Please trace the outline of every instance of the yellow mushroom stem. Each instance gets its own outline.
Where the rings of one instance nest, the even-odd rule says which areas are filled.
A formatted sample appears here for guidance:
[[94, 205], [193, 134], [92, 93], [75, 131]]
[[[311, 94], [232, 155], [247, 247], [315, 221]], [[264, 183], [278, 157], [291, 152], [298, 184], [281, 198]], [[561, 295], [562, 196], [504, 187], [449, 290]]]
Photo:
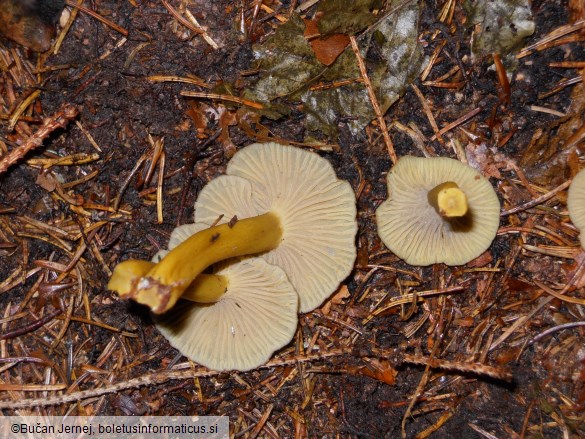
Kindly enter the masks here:
[[[277, 247], [282, 240], [282, 229], [280, 219], [276, 214], [269, 212], [256, 217], [239, 220], [234, 224], [224, 224], [208, 228], [193, 235], [172, 250], [157, 264], [146, 267], [150, 262], [131, 260], [120, 263], [116, 267], [107, 287], [117, 292], [123, 298], [129, 298], [150, 307], [153, 312], [158, 314], [163, 313], [170, 309], [205, 268], [215, 263], [226, 259], [269, 251]], [[221, 291], [221, 285], [213, 290]]]
[[[181, 299], [199, 303], [211, 303], [215, 302], [226, 292], [228, 285], [228, 281], [225, 276], [203, 273], [198, 275], [182, 294]], [[131, 260], [120, 264], [115, 268], [114, 273], [108, 284], [108, 289], [116, 291], [122, 296], [127, 296], [130, 292], [132, 288], [132, 282], [136, 281], [147, 274], [156, 264], [152, 262], [140, 260]]]
[[145, 275], [154, 267], [155, 263], [149, 261], [139, 260], [127, 260], [117, 265], [108, 283], [107, 288], [110, 290], [116, 291], [121, 297], [125, 297], [130, 294], [134, 283], [143, 276]]
[[462, 217], [467, 213], [468, 209], [467, 197], [463, 191], [458, 186], [455, 182], [450, 181], [438, 185], [428, 193], [428, 201], [442, 217], [453, 218]]

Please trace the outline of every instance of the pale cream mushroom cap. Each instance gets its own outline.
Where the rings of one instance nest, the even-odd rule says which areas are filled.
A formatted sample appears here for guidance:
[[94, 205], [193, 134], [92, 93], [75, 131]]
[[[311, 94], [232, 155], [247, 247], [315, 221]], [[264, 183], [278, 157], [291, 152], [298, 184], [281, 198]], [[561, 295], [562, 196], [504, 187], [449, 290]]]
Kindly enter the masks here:
[[[500, 203], [491, 183], [473, 168], [454, 159], [442, 157], [424, 158], [407, 156], [400, 159], [388, 174], [388, 199], [379, 206], [376, 215], [379, 235], [386, 246], [395, 254], [409, 264], [423, 266], [441, 262], [450, 265], [462, 265], [472, 260], [488, 249], [496, 235], [499, 225]], [[457, 219], [444, 219], [428, 201], [428, 192], [437, 186], [448, 181], [455, 182], [466, 195], [469, 210], [465, 216]]]
[[[228, 277], [228, 286], [226, 291], [217, 302], [209, 304], [199, 304], [180, 299], [175, 306], [165, 314], [153, 316], [156, 326], [169, 342], [174, 347], [187, 357], [211, 369], [218, 370], [238, 370], [243, 371], [253, 369], [267, 362], [274, 351], [286, 345], [293, 337], [298, 323], [298, 296], [283, 270], [278, 267], [271, 265], [261, 258], [250, 257], [242, 260], [235, 259], [222, 263], [220, 268], [215, 274]], [[169, 242], [169, 249], [173, 248], [189, 236], [207, 227], [203, 224], [189, 224], [175, 229]], [[167, 252], [162, 251], [156, 254], [162, 256]]]
[[567, 204], [570, 218], [573, 223], [580, 231], [580, 236], [581, 246], [585, 248], [585, 179], [585, 169], [579, 172], [574, 178], [570, 186], [569, 185]]
[[228, 222], [235, 214], [240, 219], [256, 216], [271, 211], [279, 216], [283, 230], [282, 242], [277, 248], [261, 255], [267, 261], [282, 268], [299, 294], [301, 312], [308, 312], [319, 306], [351, 272], [356, 257], [355, 238], [357, 230], [355, 195], [349, 183], [338, 179], [330, 163], [315, 153], [298, 148], [274, 143], [248, 145], [236, 153], [227, 166], [227, 175], [216, 178], [204, 187], [195, 204], [195, 222], [213, 223], [222, 214], [222, 222]]

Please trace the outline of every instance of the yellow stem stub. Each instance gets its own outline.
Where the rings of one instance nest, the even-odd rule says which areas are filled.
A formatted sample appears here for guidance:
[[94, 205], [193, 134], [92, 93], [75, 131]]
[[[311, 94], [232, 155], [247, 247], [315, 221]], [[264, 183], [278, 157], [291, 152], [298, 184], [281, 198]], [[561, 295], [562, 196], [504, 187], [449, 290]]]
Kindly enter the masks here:
[[150, 271], [155, 265], [155, 263], [142, 260], [128, 260], [118, 264], [115, 268], [113, 273], [108, 283], [107, 288], [110, 290], [116, 291], [122, 297], [128, 296], [131, 292], [134, 284], [136, 284], [140, 278]]
[[191, 284], [187, 288], [181, 297], [183, 299], [199, 303], [212, 303], [217, 301], [226, 291], [229, 285], [227, 277], [221, 275], [209, 274], [199, 274]]
[[[139, 260], [129, 260], [121, 263], [116, 266], [108, 284], [108, 289], [118, 292], [121, 297], [128, 297], [132, 291], [138, 284], [141, 278], [147, 274], [156, 264], [152, 262]], [[215, 302], [226, 292], [228, 285], [228, 280], [225, 276], [210, 274], [200, 274], [187, 288], [181, 297], [183, 299], [199, 303], [211, 303]], [[152, 305], [157, 305], [154, 301]]]
[[[142, 304], [149, 306], [154, 313], [160, 314], [170, 309], [205, 268], [217, 262], [234, 257], [256, 254], [272, 250], [280, 244], [282, 237], [282, 229], [279, 217], [273, 213], [269, 212], [256, 217], [239, 220], [234, 224], [223, 224], [205, 229], [193, 235], [169, 252], [158, 264], [153, 264], [146, 272], [148, 262], [142, 261], [125, 261], [115, 268], [114, 273], [108, 287], [116, 291], [124, 298], [130, 298]], [[214, 295], [226, 286], [218, 283], [212, 291], [217, 292], [197, 301], [215, 301]]]
[[437, 186], [430, 191], [428, 195], [429, 202], [437, 211], [442, 216], [448, 218], [464, 217], [468, 210], [467, 198], [465, 194], [458, 186], [455, 182], [446, 182]]

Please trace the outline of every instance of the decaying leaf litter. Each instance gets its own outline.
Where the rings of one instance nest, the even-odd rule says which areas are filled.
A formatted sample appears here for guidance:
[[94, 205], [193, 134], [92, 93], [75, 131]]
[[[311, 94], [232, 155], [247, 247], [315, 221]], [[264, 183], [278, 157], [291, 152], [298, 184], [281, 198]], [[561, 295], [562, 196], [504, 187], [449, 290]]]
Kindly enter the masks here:
[[[69, 6], [48, 52], [38, 54], [3, 39], [0, 47], [1, 121], [0, 200], [1, 406], [4, 412], [56, 414], [227, 414], [237, 437], [396, 437], [452, 436], [456, 432], [494, 437], [583, 435], [584, 374], [583, 319], [583, 250], [565, 209], [568, 182], [577, 173], [583, 140], [583, 2], [527, 4], [521, 1], [493, 2], [494, 10], [483, 10], [470, 2], [426, 3], [359, 1], [353, 10], [340, 9], [338, 2], [213, 2], [182, 1], [140, 2], [130, 1], [85, 3], [95, 16]], [[315, 149], [332, 163], [340, 177], [349, 180], [358, 198], [358, 255], [354, 272], [323, 307], [301, 317], [295, 340], [263, 367], [248, 373], [211, 372], [177, 355], [152, 324], [146, 311], [104, 289], [114, 265], [127, 257], [147, 259], [166, 245], [171, 229], [191, 220], [193, 203], [201, 187], [221, 173], [236, 148], [267, 139]], [[397, 155], [448, 156], [468, 162], [490, 178], [504, 207], [497, 239], [486, 253], [463, 267], [412, 267], [388, 252], [376, 234], [374, 212], [386, 196], [386, 176], [393, 152]], [[504, 44], [493, 35], [494, 24], [520, 38]], [[400, 34], [393, 24], [408, 17], [415, 20]]]

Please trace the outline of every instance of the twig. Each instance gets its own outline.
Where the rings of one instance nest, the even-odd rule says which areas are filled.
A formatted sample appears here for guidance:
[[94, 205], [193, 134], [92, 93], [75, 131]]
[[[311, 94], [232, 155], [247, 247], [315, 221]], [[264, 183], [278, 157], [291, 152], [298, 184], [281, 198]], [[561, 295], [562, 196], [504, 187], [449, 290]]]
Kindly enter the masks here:
[[421, 74], [420, 77], [421, 82], [424, 82], [430, 73], [440, 53], [448, 41], [445, 39], [440, 42], [435, 48], [429, 60], [427, 65]]
[[264, 105], [260, 103], [246, 99], [235, 96], [212, 93], [189, 91], [181, 91], [180, 93], [182, 96], [199, 98], [210, 99], [217, 99], [232, 102], [251, 107], [256, 109], [260, 109], [264, 108]]
[[[150, 387], [165, 383], [172, 380], [192, 379], [194, 378], [214, 376], [223, 373], [222, 371], [215, 371], [204, 368], [199, 369], [177, 370], [165, 370], [160, 372], [144, 375], [140, 377], [132, 379], [100, 388], [76, 392], [68, 394], [34, 399], [26, 399], [18, 401], [8, 400], [0, 401], [0, 410], [5, 409], [16, 409], [30, 407], [38, 407], [62, 404], [97, 397], [108, 394], [120, 392], [127, 389], [136, 388], [146, 386]], [[317, 361], [328, 357], [341, 356], [347, 353], [342, 349], [324, 352], [302, 356], [295, 356], [284, 359], [275, 359], [260, 367], [262, 369], [280, 366], [288, 366], [313, 361]]]
[[507, 328], [497, 340], [490, 345], [489, 352], [493, 350], [503, 342], [513, 333], [520, 327], [533, 318], [536, 313], [537, 313], [547, 304], [555, 297], [550, 296], [545, 298], [541, 298], [535, 308], [527, 314], [520, 318], [515, 321], [511, 326]]
[[186, 83], [198, 86], [209, 89], [213, 87], [201, 79], [196, 77], [183, 77], [172, 75], [152, 75], [147, 77], [148, 80], [154, 82], [173, 82]]
[[86, 137], [94, 149], [96, 149], [99, 153], [103, 152], [93, 137], [83, 126], [80, 121], [76, 121], [77, 126]]
[[66, 0], [66, 4], [71, 7], [75, 8], [87, 14], [115, 30], [126, 37], [128, 36], [128, 31], [100, 15], [94, 11], [83, 6], [70, 0]]
[[581, 326], [585, 326], [585, 321], [578, 321], [576, 322], [571, 322], [563, 324], [550, 328], [539, 334], [529, 341], [529, 344], [532, 344], [545, 337], [551, 334], [560, 330], [568, 329]]
[[178, 20], [181, 24], [197, 34], [203, 34], [204, 32], [203, 30], [196, 27], [191, 23], [179, 14], [179, 12], [174, 9], [166, 0], [161, 0], [166, 9]]
[[214, 41], [204, 28], [199, 24], [197, 20], [193, 15], [188, 9], [185, 9], [185, 16], [186, 14], [188, 20], [197, 28], [202, 30], [202, 37], [213, 49], [218, 50], [219, 48], [218, 44]]
[[473, 117], [482, 111], [483, 107], [478, 107], [473, 110], [452, 122], [447, 125], [437, 132], [430, 140], [432, 141], [439, 138], [440, 136]]
[[392, 308], [397, 306], [411, 303], [415, 300], [417, 301], [422, 301], [424, 297], [438, 295], [455, 293], [464, 291], [466, 289], [462, 286], [454, 286], [450, 287], [447, 287], [435, 290], [431, 290], [411, 293], [401, 296], [393, 297], [390, 299], [388, 304], [381, 308], [378, 308], [371, 312], [367, 317], [362, 320], [362, 325], [366, 324], [376, 316], [383, 313]]
[[474, 430], [482, 436], [487, 439], [499, 439], [494, 435], [485, 430], [478, 426], [470, 422], [468, 422], [468, 426]]
[[563, 36], [581, 29], [585, 27], [585, 20], [579, 20], [574, 23], [559, 27], [537, 42], [521, 50], [515, 57], [519, 59], [531, 54], [533, 50], [541, 50], [546, 47], [547, 44]]
[[560, 185], [556, 188], [531, 201], [524, 204], [508, 210], [501, 213], [502, 217], [510, 215], [522, 211], [529, 209], [548, 200], [553, 197], [558, 193], [567, 188], [571, 184], [572, 180], [570, 179]]
[[505, 68], [498, 53], [493, 53], [492, 55], [497, 74], [498, 80], [502, 89], [501, 92], [500, 99], [502, 103], [509, 105], [511, 101], [511, 90], [510, 85]]
[[548, 67], [567, 68], [576, 68], [580, 69], [585, 68], [585, 61], [565, 61], [561, 62], [550, 62]]
[[436, 137], [439, 142], [443, 143], [444, 141], [441, 136], [440, 131], [437, 124], [428, 102], [420, 90], [415, 84], [411, 84], [412, 89], [418, 97], [420, 101], [424, 111], [434, 132]]
[[529, 108], [530, 110], [540, 112], [547, 113], [556, 116], [561, 117], [565, 117], [566, 115], [565, 113], [552, 109], [540, 106], [532, 105]]
[[40, 95], [41, 91], [37, 89], [30, 94], [15, 110], [11, 115], [9, 119], [8, 130], [12, 131], [16, 124], [19, 120], [22, 114], [36, 98]]
[[0, 391], [24, 391], [28, 392], [51, 391], [64, 390], [67, 386], [64, 384], [49, 385], [27, 384], [6, 384], [2, 383], [0, 386]]
[[552, 90], [538, 94], [538, 99], [545, 99], [557, 93], [568, 86], [576, 84], [582, 82], [583, 79], [581, 75], [579, 75], [572, 78], [568, 78], [561, 81], [555, 86]]
[[395, 164], [398, 160], [398, 159], [394, 150], [393, 144], [390, 138], [386, 124], [371, 83], [369, 79], [364, 61], [362, 57], [356, 40], [354, 36], [350, 36], [350, 41], [357, 60], [360, 71], [373, 108], [389, 154], [392, 163]]
[[33, 331], [37, 329], [50, 321], [63, 312], [60, 310], [56, 310], [25, 326], [6, 333], [0, 335], [0, 340], [12, 339], [25, 334]]
[[471, 373], [477, 375], [490, 377], [496, 379], [511, 382], [513, 377], [509, 368], [505, 367], [495, 367], [476, 362], [459, 362], [421, 356], [404, 354], [403, 361], [407, 363], [422, 365], [428, 365], [434, 369], [439, 369], [464, 373]]
[[564, 288], [562, 292], [558, 293], [553, 290], [537, 280], [533, 280], [534, 284], [545, 291], [545, 292], [558, 299], [565, 302], [576, 304], [583, 306], [585, 305], [585, 299], [574, 298], [564, 295], [566, 289], [568, 288]]
[[45, 119], [42, 126], [20, 146], [11, 151], [10, 153], [0, 159], [0, 175], [4, 172], [13, 164], [23, 157], [32, 150], [42, 145], [44, 139], [56, 129], [65, 127], [69, 121], [76, 117], [79, 111], [77, 107], [71, 104], [64, 104], [54, 115]]
[[117, 211], [121, 202], [124, 193], [133, 177], [143, 164], [147, 158], [151, 150], [149, 150], [142, 154], [142, 155], [137, 161], [134, 167], [130, 173], [124, 181], [117, 195], [113, 204], [114, 211]]
[[[54, 44], [53, 51], [54, 54], [58, 54], [61, 46], [70, 29], [78, 14], [79, 9], [73, 8], [66, 23], [62, 27], [62, 29], [56, 39]], [[77, 0], [77, 4], [83, 3], [83, 0]]]
[[156, 196], [157, 204], [157, 223], [162, 225], [163, 221], [163, 185], [164, 177], [165, 161], [166, 155], [164, 149], [164, 145], [161, 147], [163, 148], [160, 159], [159, 166], [159, 171], [158, 175]]

